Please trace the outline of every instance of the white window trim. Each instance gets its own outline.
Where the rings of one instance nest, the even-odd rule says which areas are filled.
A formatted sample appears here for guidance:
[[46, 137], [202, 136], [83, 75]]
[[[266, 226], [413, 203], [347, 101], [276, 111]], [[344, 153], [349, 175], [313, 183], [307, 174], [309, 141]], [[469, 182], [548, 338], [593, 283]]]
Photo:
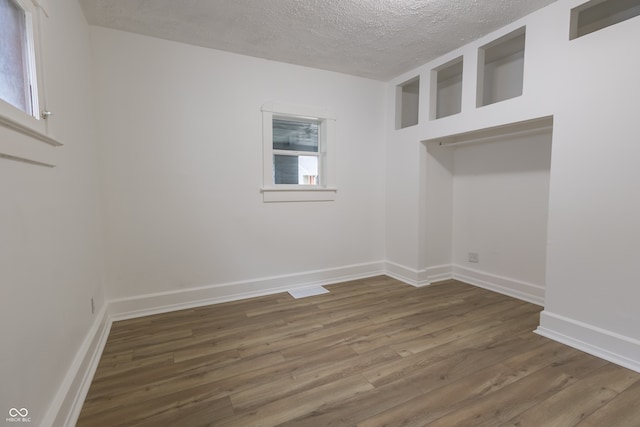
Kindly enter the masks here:
[[[263, 127], [263, 186], [261, 190], [264, 202], [335, 201], [337, 189], [335, 182], [335, 117], [331, 111], [321, 108], [271, 102], [262, 105]], [[320, 121], [319, 157], [322, 157], [320, 176], [320, 181], [318, 185], [307, 185], [273, 184], [273, 119], [275, 117], [307, 118]], [[300, 152], [301, 155], [310, 154]]]
[[0, 126], [13, 130], [53, 146], [61, 146], [62, 144], [52, 136], [49, 127], [48, 121], [42, 117], [42, 112], [46, 110], [44, 72], [41, 37], [40, 27], [41, 14], [47, 16], [44, 9], [37, 0], [15, 0], [25, 11], [27, 16], [29, 45], [33, 47], [33, 62], [35, 62], [35, 70], [32, 69], [34, 85], [37, 89], [37, 100], [34, 113], [35, 117], [0, 99]]

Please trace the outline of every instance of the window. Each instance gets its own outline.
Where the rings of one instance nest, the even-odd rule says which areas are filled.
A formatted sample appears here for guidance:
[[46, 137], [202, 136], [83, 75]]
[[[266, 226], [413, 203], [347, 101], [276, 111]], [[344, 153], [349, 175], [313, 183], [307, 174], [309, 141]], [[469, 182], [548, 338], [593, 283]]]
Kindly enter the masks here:
[[42, 86], [41, 75], [36, 72], [39, 59], [38, 33], [39, 9], [34, 1], [28, 0], [0, 0], [0, 125], [4, 126], [31, 136], [52, 145], [56, 146], [61, 144], [49, 136], [47, 130], [46, 120], [40, 120], [42, 115], [51, 113], [41, 113], [41, 109], [44, 105], [42, 98]]
[[316, 108], [269, 103], [263, 106], [263, 133], [264, 179], [262, 191], [264, 202], [303, 201], [321, 201], [334, 200], [336, 191], [333, 181], [334, 132], [335, 118], [327, 110]]
[[314, 119], [272, 118], [272, 141], [274, 161], [273, 165], [274, 183], [279, 184], [312, 185], [319, 185], [318, 175], [320, 159], [319, 144], [319, 132], [320, 122]]
[[38, 111], [37, 84], [35, 77], [35, 55], [31, 19], [31, 15], [18, 3], [14, 0], [0, 0], [0, 71], [0, 98], [8, 103], [32, 116], [36, 116]]

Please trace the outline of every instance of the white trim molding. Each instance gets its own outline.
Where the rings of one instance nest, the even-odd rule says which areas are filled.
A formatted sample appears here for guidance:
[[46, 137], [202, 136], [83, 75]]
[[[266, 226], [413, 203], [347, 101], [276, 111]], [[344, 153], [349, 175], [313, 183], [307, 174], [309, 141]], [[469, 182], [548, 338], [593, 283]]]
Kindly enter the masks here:
[[431, 283], [428, 278], [426, 270], [418, 270], [390, 261], [385, 261], [385, 274], [395, 279], [415, 287], [421, 287], [430, 285]]
[[544, 306], [545, 290], [543, 286], [538, 285], [477, 270], [468, 268], [458, 265], [453, 265], [453, 278], [464, 282], [509, 296], [529, 302], [540, 306]]
[[[422, 270], [417, 270], [389, 261], [379, 261], [264, 278], [111, 300], [102, 307], [76, 355], [41, 424], [70, 427], [76, 423], [107, 340], [113, 321], [135, 318], [149, 315], [272, 294], [319, 285], [325, 285], [381, 275], [386, 275], [415, 287], [429, 286], [432, 282], [453, 278], [490, 290], [538, 304], [544, 300], [544, 289], [539, 286], [454, 265], [433, 266]], [[541, 335], [625, 367], [640, 372], [640, 341], [555, 314], [546, 310], [541, 313], [541, 323], [535, 332]]]
[[327, 187], [313, 188], [310, 186], [299, 186], [299, 188], [263, 188], [260, 190], [263, 195], [263, 202], [284, 202], [307, 201], [334, 201], [336, 198], [337, 188], [325, 188]]
[[535, 330], [537, 334], [585, 352], [608, 361], [640, 373], [640, 340], [625, 336], [570, 318], [544, 310], [540, 316], [540, 326]]
[[320, 117], [332, 120], [336, 120], [336, 116], [332, 109], [307, 105], [302, 105], [287, 103], [273, 101], [269, 101], [264, 103], [261, 109], [262, 112], [269, 112], [282, 115], [297, 116], [316, 118]]
[[387, 275], [415, 287], [427, 286], [436, 282], [451, 279], [455, 279], [479, 287], [542, 306], [544, 302], [544, 287], [514, 279], [456, 265], [448, 264], [428, 267], [422, 270], [418, 270], [390, 261], [385, 261], [385, 269]]
[[448, 264], [446, 265], [442, 265], [427, 267], [425, 271], [429, 281], [432, 283], [446, 280], [453, 279], [453, 269], [452, 265]]
[[383, 261], [379, 261], [314, 271], [218, 285], [111, 300], [102, 307], [76, 355], [41, 423], [42, 426], [58, 426], [71, 427], [75, 426], [108, 338], [113, 321], [140, 317], [148, 315], [272, 294], [291, 290], [308, 288], [312, 286], [332, 284], [385, 274]]
[[[267, 102], [262, 106], [263, 136], [263, 186], [261, 190], [264, 202], [313, 202], [334, 201], [336, 197], [336, 149], [336, 116], [330, 109], [310, 106], [288, 104], [275, 102]], [[287, 118], [298, 121], [311, 121], [318, 124], [319, 129], [318, 138], [318, 152], [312, 152], [278, 151], [273, 148], [273, 118]], [[274, 154], [279, 156], [286, 155], [296, 156], [307, 155], [316, 157], [318, 162], [318, 185], [278, 184], [274, 183]]]
[[[55, 147], [63, 146], [64, 145], [54, 138], [48, 135], [39, 129], [25, 125], [25, 124], [9, 116], [0, 114], [0, 126], [10, 129], [33, 138]], [[28, 120], [37, 120], [28, 116]]]
[[99, 362], [110, 331], [112, 322], [108, 314], [106, 303], [98, 313], [92, 326], [80, 347], [57, 392], [40, 425], [45, 426], [61, 426], [70, 427], [75, 426]]
[[452, 265], [446, 265], [432, 266], [421, 270], [417, 270], [391, 261], [385, 261], [385, 274], [391, 277], [415, 287], [421, 287], [430, 285], [436, 282], [451, 279], [453, 278], [452, 269]]
[[117, 299], [109, 301], [109, 310], [112, 320], [121, 320], [184, 309], [261, 296], [319, 285], [325, 285], [385, 274], [384, 261], [358, 264], [334, 268], [242, 281], [214, 285]]

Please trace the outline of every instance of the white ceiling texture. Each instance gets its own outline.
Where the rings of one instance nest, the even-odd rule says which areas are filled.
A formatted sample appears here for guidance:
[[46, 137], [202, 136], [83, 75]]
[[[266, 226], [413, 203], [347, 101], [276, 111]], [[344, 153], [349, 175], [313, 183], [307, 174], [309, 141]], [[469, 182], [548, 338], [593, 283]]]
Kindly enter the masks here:
[[79, 0], [90, 24], [251, 56], [328, 70], [385, 81], [472, 41], [551, 3], [556, 0]]

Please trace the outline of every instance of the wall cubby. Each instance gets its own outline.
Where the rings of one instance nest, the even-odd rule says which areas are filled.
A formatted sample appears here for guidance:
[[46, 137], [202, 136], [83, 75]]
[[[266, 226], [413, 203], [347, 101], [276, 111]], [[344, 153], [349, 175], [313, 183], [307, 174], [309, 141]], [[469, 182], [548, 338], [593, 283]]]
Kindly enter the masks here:
[[593, 0], [571, 10], [571, 25], [570, 40], [580, 37], [640, 15], [640, 2], [636, 0]]
[[525, 26], [478, 49], [478, 77], [477, 108], [520, 96], [523, 92], [525, 41]]
[[420, 80], [419, 76], [418, 76], [401, 84], [396, 87], [396, 129], [399, 129], [417, 125], [419, 118], [419, 102]]
[[462, 93], [463, 57], [459, 57], [437, 68], [432, 71], [431, 108], [430, 119], [438, 119], [461, 113]]

